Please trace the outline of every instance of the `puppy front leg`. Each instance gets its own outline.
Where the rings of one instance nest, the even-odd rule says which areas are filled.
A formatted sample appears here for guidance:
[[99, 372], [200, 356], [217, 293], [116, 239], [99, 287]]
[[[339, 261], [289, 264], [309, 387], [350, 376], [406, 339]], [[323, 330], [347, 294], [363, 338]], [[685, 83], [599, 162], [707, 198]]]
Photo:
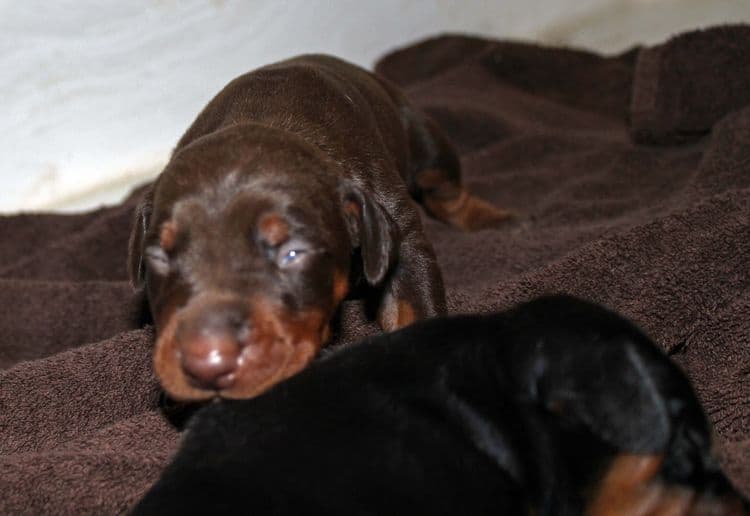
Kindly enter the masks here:
[[434, 251], [424, 234], [416, 206], [411, 200], [405, 188], [395, 194], [401, 197], [387, 209], [384, 204], [368, 191], [346, 181], [341, 187], [342, 209], [352, 245], [360, 250], [364, 278], [380, 295], [376, 319], [384, 330], [391, 331], [408, 325], [417, 320], [444, 314], [446, 310], [445, 295], [442, 278]]
[[444, 288], [442, 278], [434, 251], [429, 243], [423, 235], [412, 235], [400, 243], [396, 265], [384, 281], [383, 292], [377, 315], [378, 322], [385, 331], [392, 331], [410, 324], [416, 321], [446, 314], [446, 305]]

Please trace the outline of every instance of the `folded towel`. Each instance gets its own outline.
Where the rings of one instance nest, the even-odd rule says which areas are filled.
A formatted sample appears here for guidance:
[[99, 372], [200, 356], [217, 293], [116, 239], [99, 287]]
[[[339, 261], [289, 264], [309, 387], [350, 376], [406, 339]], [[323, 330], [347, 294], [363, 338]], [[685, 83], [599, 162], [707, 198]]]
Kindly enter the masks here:
[[733, 25], [686, 33], [675, 37], [663, 44], [641, 50], [638, 54], [631, 107], [631, 129], [634, 140], [645, 143], [672, 143], [694, 139], [710, 131], [714, 124], [727, 114], [750, 103], [750, 75], [746, 72], [750, 67], [750, 27], [743, 25]]

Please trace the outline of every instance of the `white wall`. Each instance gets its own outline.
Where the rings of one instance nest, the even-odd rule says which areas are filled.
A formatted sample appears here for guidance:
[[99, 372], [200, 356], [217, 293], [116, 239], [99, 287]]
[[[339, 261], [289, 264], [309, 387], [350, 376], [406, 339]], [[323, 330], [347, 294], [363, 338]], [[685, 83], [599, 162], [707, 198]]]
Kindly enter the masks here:
[[89, 0], [25, 1], [0, 0], [0, 91], [3, 95], [0, 122], [0, 211], [53, 209], [74, 210], [119, 200], [130, 187], [158, 173], [173, 145], [205, 103], [230, 79], [256, 66], [302, 52], [330, 52], [369, 67], [378, 56], [393, 48], [442, 31], [458, 31], [586, 47], [606, 51], [618, 50], [637, 42], [655, 42], [678, 30], [725, 21], [750, 21], [750, 0], [507, 0], [503, 1], [395, 0], [363, 1], [244, 1], [152, 0], [102, 1]]

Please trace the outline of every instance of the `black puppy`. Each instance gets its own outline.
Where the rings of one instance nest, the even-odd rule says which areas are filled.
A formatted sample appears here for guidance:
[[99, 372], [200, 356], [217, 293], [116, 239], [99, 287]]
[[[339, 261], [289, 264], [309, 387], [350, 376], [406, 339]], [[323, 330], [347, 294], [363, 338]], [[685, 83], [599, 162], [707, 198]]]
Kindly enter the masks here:
[[567, 296], [542, 298], [502, 314], [429, 320], [390, 334], [379, 335], [324, 358], [305, 371], [252, 400], [220, 402], [206, 407], [192, 420], [179, 453], [157, 483], [135, 509], [135, 514], [247, 513], [252, 514], [608, 514], [749, 514], [748, 505], [725, 478], [711, 452], [711, 429], [685, 375], [633, 325], [603, 308]]

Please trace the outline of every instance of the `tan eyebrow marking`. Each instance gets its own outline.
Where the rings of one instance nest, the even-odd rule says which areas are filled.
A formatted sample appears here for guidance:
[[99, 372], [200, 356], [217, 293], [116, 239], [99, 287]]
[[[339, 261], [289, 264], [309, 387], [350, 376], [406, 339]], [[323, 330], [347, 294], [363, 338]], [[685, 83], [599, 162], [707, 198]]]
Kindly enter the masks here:
[[262, 217], [258, 225], [262, 237], [272, 246], [278, 246], [289, 238], [289, 227], [286, 221], [278, 214], [272, 213]]
[[175, 223], [170, 220], [162, 224], [159, 235], [159, 244], [162, 249], [166, 251], [169, 251], [173, 249], [176, 242], [177, 236], [177, 228]]

